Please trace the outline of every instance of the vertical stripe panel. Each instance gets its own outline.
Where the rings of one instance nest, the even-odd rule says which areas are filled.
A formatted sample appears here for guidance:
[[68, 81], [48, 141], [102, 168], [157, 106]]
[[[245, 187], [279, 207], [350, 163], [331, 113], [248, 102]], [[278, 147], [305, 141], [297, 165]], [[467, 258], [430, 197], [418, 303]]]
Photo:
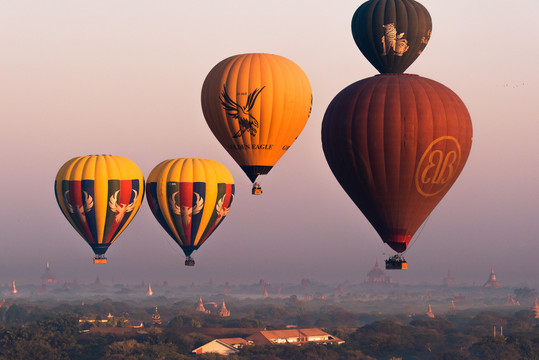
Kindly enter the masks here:
[[[191, 221], [190, 232], [190, 244], [195, 245], [197, 244], [197, 235], [201, 222], [203, 215], [203, 210], [208, 206], [212, 204], [207, 202], [206, 189], [206, 183], [202, 182], [192, 182], [193, 189], [193, 193], [192, 198], [193, 207], [191, 210], [191, 216], [190, 223]], [[200, 209], [199, 205], [203, 206]]]
[[168, 207], [168, 213], [171, 220], [172, 227], [173, 227], [178, 235], [177, 240], [181, 246], [185, 244], [185, 233], [182, 222], [181, 217], [180, 194], [180, 182], [166, 182], [166, 203]]
[[68, 198], [70, 202], [73, 216], [76, 221], [77, 225], [89, 243], [93, 241], [91, 233], [88, 224], [84, 215], [84, 207], [82, 199], [82, 195], [81, 182], [80, 180], [70, 181], [70, 188]]
[[102, 235], [102, 241], [99, 243], [110, 243], [111, 237], [111, 233], [113, 233], [116, 228], [115, 224], [115, 220], [116, 212], [110, 206], [112, 202], [116, 201], [115, 198], [119, 198], [119, 194], [121, 189], [121, 180], [108, 180], [107, 183], [108, 183], [107, 203], [105, 222], [105, 224]]
[[90, 243], [94, 243], [97, 237], [95, 203], [94, 180], [81, 180], [81, 186], [83, 194], [83, 200], [84, 206], [85, 216], [91, 235], [91, 239], [86, 239]]
[[109, 175], [107, 168], [107, 161], [101, 156], [97, 156], [96, 163], [93, 169], [94, 173], [92, 177], [95, 179], [94, 187], [95, 199], [96, 221], [96, 229], [98, 237], [95, 242], [100, 244], [104, 242], [104, 234], [107, 221], [109, 193], [108, 184]]

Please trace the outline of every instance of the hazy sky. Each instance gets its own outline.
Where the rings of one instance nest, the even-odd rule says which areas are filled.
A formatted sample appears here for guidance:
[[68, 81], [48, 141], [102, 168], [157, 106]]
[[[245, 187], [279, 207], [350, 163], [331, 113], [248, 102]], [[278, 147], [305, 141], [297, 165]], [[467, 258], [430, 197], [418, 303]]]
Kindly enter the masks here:
[[[103, 282], [163, 280], [185, 284], [209, 281], [237, 283], [265, 279], [271, 282], [299, 282], [304, 276], [316, 281], [362, 281], [377, 258], [381, 261], [391, 253], [336, 181], [324, 159], [319, 131], [325, 110], [335, 95], [349, 84], [377, 73], [356, 47], [349, 28], [352, 15], [362, 1], [271, 0], [189, 1], [175, 0], [147, 1], [0, 0], [0, 147], [2, 183], [0, 190], [0, 282], [37, 282], [47, 260], [60, 280], [89, 281], [99, 275]], [[432, 40], [408, 71], [441, 82], [459, 95], [471, 113], [475, 139], [468, 162], [458, 181], [431, 215], [416, 243], [406, 252], [410, 270], [390, 273], [400, 283], [441, 282], [448, 270], [462, 284], [485, 283], [492, 265], [502, 284], [538, 284], [539, 164], [538, 125], [539, 84], [537, 30], [538, 0], [422, 0], [433, 20]], [[195, 255], [196, 267], [185, 268], [183, 253], [158, 224], [145, 201], [132, 223], [107, 252], [108, 265], [92, 265], [93, 253], [60, 213], [53, 192], [54, 179], [61, 164], [75, 156], [100, 153], [126, 156], [139, 165], [145, 175], [162, 160], [181, 157], [199, 157], [217, 160], [229, 168], [236, 182], [236, 198], [228, 217]], [[204, 77], [217, 62], [232, 55], [249, 52], [264, 52], [282, 55], [296, 62], [310, 78], [314, 95], [312, 115], [301, 136], [268, 176], [262, 177], [264, 196], [250, 196], [250, 182], [209, 130], [201, 112], [200, 93]]]

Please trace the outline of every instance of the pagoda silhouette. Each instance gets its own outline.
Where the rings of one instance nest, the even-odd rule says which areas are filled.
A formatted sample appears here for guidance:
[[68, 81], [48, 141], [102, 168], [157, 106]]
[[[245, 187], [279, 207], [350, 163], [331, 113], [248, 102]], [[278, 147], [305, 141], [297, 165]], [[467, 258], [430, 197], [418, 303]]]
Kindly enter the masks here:
[[15, 284], [15, 280], [13, 280], [12, 283], [12, 287], [10, 291], [13, 294], [17, 294], [18, 292], [18, 291]]
[[367, 274], [367, 278], [365, 282], [368, 284], [391, 284], [392, 281], [390, 277], [386, 275], [386, 274], [379, 265], [378, 259], [377, 258], [374, 266]]
[[162, 323], [161, 318], [159, 312], [158, 314], [157, 306], [155, 306], [155, 312], [156, 313], [152, 314], [152, 325], [161, 325]]
[[428, 304], [428, 309], [426, 313], [425, 314], [426, 316], [430, 318], [434, 318], [435, 316], [433, 312], [432, 311], [431, 306], [432, 305]]
[[443, 282], [445, 286], [456, 286], [457, 284], [456, 280], [453, 278], [449, 270], [448, 269], [446, 277], [444, 278]]
[[200, 297], [196, 308], [195, 311], [206, 313], [210, 313], [210, 311], [205, 309], [203, 302], [201, 297]]
[[539, 318], [539, 302], [537, 297], [536, 297], [533, 305], [530, 310], [534, 313], [534, 316], [536, 319]]
[[224, 317], [228, 317], [230, 316], [230, 312], [226, 307], [224, 299], [223, 299], [221, 308], [220, 309], [218, 313], [219, 316]]
[[52, 273], [50, 269], [50, 263], [48, 262], [46, 262], [46, 268], [44, 273], [41, 277], [41, 282], [43, 287], [44, 287], [49, 284], [56, 284], [57, 282], [56, 278], [55, 277]]
[[496, 276], [494, 273], [494, 269], [495, 268], [491, 267], [491, 272], [488, 280], [483, 286], [487, 288], [500, 288], [503, 286], [497, 281]]

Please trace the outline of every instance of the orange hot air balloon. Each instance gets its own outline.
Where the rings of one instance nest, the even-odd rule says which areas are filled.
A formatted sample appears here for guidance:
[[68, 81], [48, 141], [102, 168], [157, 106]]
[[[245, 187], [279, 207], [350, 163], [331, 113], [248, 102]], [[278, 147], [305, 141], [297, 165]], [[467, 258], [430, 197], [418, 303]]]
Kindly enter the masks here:
[[415, 75], [397, 74], [383, 74], [362, 80], [350, 85], [339, 93], [328, 106], [322, 124], [322, 140], [324, 153], [331, 170], [343, 188], [377, 231], [383, 241], [400, 254], [405, 251], [413, 235], [454, 183], [464, 167], [470, 151], [472, 142], [472, 126], [470, 116], [463, 102], [453, 91], [438, 82]]
[[[268, 54], [243, 54], [230, 57], [217, 64], [208, 74], [203, 85], [201, 99], [204, 116], [211, 130], [222, 145], [240, 166], [253, 183], [259, 175], [267, 174], [289, 148], [302, 131], [310, 115], [312, 103], [312, 92], [309, 80], [303, 70], [293, 62], [281, 56]], [[262, 193], [260, 188], [256, 182], [252, 193]]]

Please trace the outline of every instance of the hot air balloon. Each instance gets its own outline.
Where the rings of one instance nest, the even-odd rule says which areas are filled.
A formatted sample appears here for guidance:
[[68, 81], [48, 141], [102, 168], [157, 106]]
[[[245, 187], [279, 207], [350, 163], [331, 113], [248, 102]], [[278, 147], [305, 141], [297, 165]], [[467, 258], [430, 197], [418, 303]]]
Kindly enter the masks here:
[[216, 161], [196, 158], [182, 158], [163, 161], [152, 170], [148, 178], [146, 196], [150, 207], [158, 222], [181, 248], [186, 256], [185, 266], [194, 266], [195, 262], [190, 255], [202, 245], [226, 217], [233, 201], [235, 187], [233, 177], [225, 166]]
[[139, 209], [144, 195], [144, 179], [141, 171], [135, 163], [125, 157], [108, 155], [88, 155], [74, 158], [65, 163], [58, 172], [55, 183], [55, 191], [56, 199], [61, 210], [70, 223], [90, 246], [95, 254], [94, 263], [106, 263], [105, 253], [109, 247], [129, 224]]
[[309, 80], [301, 68], [291, 61], [281, 56], [268, 54], [243, 54], [230, 57], [217, 64], [208, 74], [203, 85], [201, 99], [203, 112], [208, 125], [218, 140], [240, 166], [253, 183], [253, 194], [261, 194], [260, 185], [255, 181], [259, 175], [267, 174], [289, 148], [302, 131], [310, 115], [312, 103], [312, 92]]
[[437, 82], [417, 75], [397, 74], [384, 74], [361, 80], [348, 86], [335, 97], [327, 108], [322, 125], [322, 140], [325, 157], [333, 173], [343, 188], [379, 234], [383, 241], [398, 253], [404, 253], [414, 234], [451, 187], [463, 169], [469, 154], [472, 142], [472, 126], [470, 116], [463, 102], [452, 90]]
[[356, 11], [352, 20], [352, 32], [354, 40], [363, 54], [380, 73], [403, 73], [415, 60], [421, 53], [430, 39], [432, 28], [432, 23], [430, 15], [424, 6], [413, 0], [369, 0], [361, 5]]

